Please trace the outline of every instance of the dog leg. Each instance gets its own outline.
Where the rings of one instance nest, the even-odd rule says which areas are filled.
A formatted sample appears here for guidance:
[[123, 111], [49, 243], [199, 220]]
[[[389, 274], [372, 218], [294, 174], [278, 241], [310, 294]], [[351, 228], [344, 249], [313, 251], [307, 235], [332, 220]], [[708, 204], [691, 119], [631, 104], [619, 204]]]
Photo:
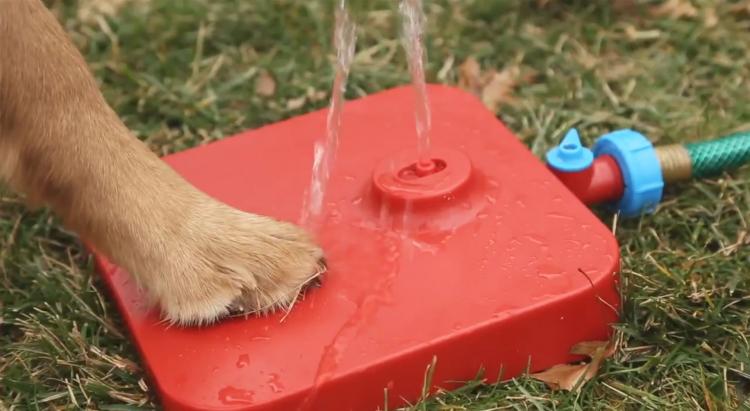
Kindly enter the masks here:
[[188, 325], [210, 323], [234, 311], [268, 311], [291, 304], [304, 284], [324, 269], [323, 254], [303, 230], [294, 225], [238, 211], [214, 200], [191, 186], [132, 135], [105, 101], [83, 59], [54, 17], [39, 0], [0, 0], [0, 175], [13, 189], [24, 194], [31, 203], [48, 205], [66, 224], [114, 262], [130, 272], [171, 322]]

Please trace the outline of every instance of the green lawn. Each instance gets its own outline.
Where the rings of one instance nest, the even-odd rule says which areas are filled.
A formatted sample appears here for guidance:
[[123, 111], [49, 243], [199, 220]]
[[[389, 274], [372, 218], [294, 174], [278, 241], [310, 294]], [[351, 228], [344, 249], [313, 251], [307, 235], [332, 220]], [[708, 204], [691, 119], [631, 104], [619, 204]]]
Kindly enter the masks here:
[[[739, 129], [750, 129], [750, 58], [750, 2], [694, 0], [694, 10], [678, 0], [672, 14], [653, 15], [651, 2], [612, 1], [550, 1], [543, 8], [531, 1], [457, 0], [427, 0], [429, 81], [457, 84], [460, 64], [473, 55], [484, 68], [518, 74], [514, 97], [498, 108], [498, 116], [539, 155], [557, 141], [568, 127], [577, 125], [588, 144], [603, 131], [633, 126], [661, 144], [715, 136]], [[750, 171], [743, 169], [729, 175], [670, 188], [664, 205], [655, 215], [617, 224], [623, 259], [624, 321], [617, 327], [621, 344], [596, 377], [578, 393], [554, 392], [530, 378], [519, 378], [502, 385], [471, 384], [418, 406], [433, 410], [546, 409], [687, 409], [724, 410], [750, 408], [750, 332]], [[106, 97], [131, 128], [161, 155], [326, 106], [331, 77], [331, 2], [316, 0], [146, 0], [148, 15], [128, 6], [112, 17], [79, 19], [75, 1], [50, 1], [101, 82]], [[46, 211], [27, 212], [16, 195], [0, 193], [0, 409], [117, 409], [154, 408], [154, 400], [131, 344], [123, 336], [118, 314], [102, 293], [90, 260], [75, 238]], [[346, 96], [354, 98], [409, 81], [399, 36], [395, 0], [357, 1], [355, 14], [360, 26], [358, 50]], [[256, 92], [256, 80], [266, 70], [277, 84], [272, 97]], [[613, 216], [601, 214], [609, 225]]]

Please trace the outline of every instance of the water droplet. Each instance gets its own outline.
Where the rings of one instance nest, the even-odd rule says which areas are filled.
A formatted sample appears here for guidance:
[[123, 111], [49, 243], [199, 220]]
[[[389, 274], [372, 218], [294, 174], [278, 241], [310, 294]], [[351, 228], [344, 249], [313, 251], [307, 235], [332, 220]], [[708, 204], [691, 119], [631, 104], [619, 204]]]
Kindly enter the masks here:
[[241, 389], [229, 386], [224, 388], [219, 391], [218, 396], [219, 400], [225, 405], [240, 404], [252, 404], [254, 399], [254, 392], [249, 390]]
[[488, 216], [489, 215], [485, 213], [481, 213], [477, 215], [477, 219], [478, 219], [482, 220], [487, 218]]
[[363, 199], [362, 197], [358, 197], [353, 200], [352, 200], [351, 204], [354, 205], [358, 205], [362, 203]]
[[544, 244], [544, 242], [539, 238], [535, 236], [531, 235], [526, 235], [525, 238], [529, 241], [535, 244], [540, 245]]
[[237, 368], [242, 368], [248, 365], [249, 365], [250, 360], [248, 354], [243, 354], [238, 357], [236, 364]]
[[386, 257], [386, 261], [390, 262], [391, 263], [396, 262], [399, 258], [401, 253], [393, 251], [395, 252], [390, 252]]
[[485, 197], [488, 203], [493, 204], [495, 204], [497, 200], [496, 199], [495, 197], [488, 195], [485, 196]]
[[573, 217], [556, 213], [547, 213], [547, 217], [565, 220], [573, 220]]
[[279, 393], [283, 391], [284, 387], [280, 380], [280, 376], [278, 374], [272, 373], [271, 373], [269, 377], [268, 384], [271, 389], [273, 393]]

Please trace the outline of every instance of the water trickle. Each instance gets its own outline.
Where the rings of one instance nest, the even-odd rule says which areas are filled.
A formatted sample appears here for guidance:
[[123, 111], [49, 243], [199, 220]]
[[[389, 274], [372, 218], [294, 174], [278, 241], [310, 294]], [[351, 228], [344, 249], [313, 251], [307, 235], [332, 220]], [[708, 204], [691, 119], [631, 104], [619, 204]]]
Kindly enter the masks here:
[[402, 42], [406, 53], [410, 73], [415, 94], [415, 114], [419, 161], [424, 164], [429, 163], [431, 159], [427, 158], [427, 152], [430, 146], [431, 114], [429, 100], [427, 95], [424, 68], [426, 56], [423, 44], [425, 16], [423, 11], [422, 0], [401, 0], [399, 8], [402, 19]]
[[390, 296], [389, 291], [399, 271], [398, 255], [400, 255], [398, 244], [393, 242], [395, 238], [385, 238], [388, 254], [397, 253], [396, 260], [391, 262], [388, 258], [384, 272], [388, 273], [382, 277], [372, 286], [371, 291], [362, 300], [357, 303], [357, 307], [351, 317], [343, 324], [334, 337], [331, 343], [325, 347], [316, 372], [311, 391], [298, 409], [302, 411], [309, 411], [314, 406], [320, 387], [332, 379], [337, 371], [345, 353], [362, 328], [383, 305], [390, 303]]
[[327, 119], [325, 136], [314, 144], [314, 152], [312, 176], [307, 198], [303, 209], [302, 222], [306, 225], [316, 225], [322, 212], [323, 202], [335, 161], [336, 154], [338, 149], [344, 102], [344, 94], [351, 64], [354, 54], [356, 39], [356, 27], [349, 14], [346, 4], [346, 0], [340, 0], [336, 11], [334, 40], [337, 57], [333, 84]]

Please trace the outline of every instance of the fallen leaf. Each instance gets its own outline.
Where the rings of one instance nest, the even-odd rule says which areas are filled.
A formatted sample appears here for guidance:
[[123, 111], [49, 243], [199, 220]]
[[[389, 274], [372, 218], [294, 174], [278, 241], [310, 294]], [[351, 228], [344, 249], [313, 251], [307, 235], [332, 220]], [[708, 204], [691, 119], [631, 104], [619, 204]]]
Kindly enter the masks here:
[[256, 79], [255, 84], [255, 90], [257, 94], [262, 96], [269, 97], [273, 95], [276, 89], [276, 85], [275, 81], [271, 75], [267, 71], [262, 70]]
[[321, 90], [316, 90], [309, 86], [306, 92], [306, 96], [310, 101], [315, 102], [325, 99], [327, 97], [327, 93], [325, 91]]
[[479, 97], [487, 108], [495, 112], [504, 103], [508, 103], [513, 101], [512, 93], [513, 89], [517, 86], [520, 80], [526, 80], [531, 81], [533, 78], [533, 73], [527, 76], [521, 77], [521, 71], [519, 67], [514, 65], [506, 68], [499, 72], [492, 70], [482, 72], [480, 65], [474, 57], [470, 57], [458, 67], [458, 86], [464, 90], [469, 92]]
[[703, 24], [704, 22], [704, 27], [708, 28], [712, 28], [716, 26], [718, 24], [719, 20], [716, 13], [716, 9], [714, 7], [710, 7], [705, 9], [704, 19]]
[[595, 67], [600, 63], [600, 59], [592, 54], [582, 46], [578, 44], [578, 49], [574, 56], [577, 61], [587, 70], [589, 70]]
[[551, 389], [556, 390], [579, 391], [582, 385], [596, 375], [604, 359], [613, 355], [615, 348], [613, 344], [609, 341], [592, 341], [577, 344], [571, 348], [570, 352], [573, 354], [589, 356], [591, 362], [579, 364], [563, 364], [554, 366], [549, 369], [539, 373], [531, 374], [531, 377], [544, 382]]
[[522, 29], [524, 33], [528, 34], [528, 35], [540, 37], [544, 34], [544, 30], [540, 27], [530, 23], [525, 23], [527, 24], [524, 24]]
[[584, 355], [593, 359], [597, 355], [601, 355], [605, 358], [612, 356], [615, 351], [615, 346], [609, 341], [588, 341], [575, 344], [570, 351], [572, 354], [579, 355]]
[[667, 0], [667, 1], [658, 6], [653, 7], [651, 10], [651, 14], [656, 17], [669, 17], [673, 19], [677, 19], [685, 17], [695, 17], [698, 13], [697, 9], [692, 4], [689, 0]]
[[730, 12], [737, 14], [750, 14], [750, 0], [745, 0], [733, 5], [733, 6], [729, 8]]
[[609, 61], [603, 65], [599, 72], [603, 79], [610, 81], [614, 81], [626, 78], [631, 77], [637, 69], [636, 64], [629, 60], [613, 59], [615, 60]]
[[286, 106], [288, 110], [295, 110], [301, 108], [306, 102], [307, 97], [303, 95], [303, 96], [297, 98], [291, 99], [287, 101], [287, 106]]
[[145, 0], [80, 0], [77, 4], [77, 13], [78, 19], [86, 23], [92, 23], [102, 16], [111, 17], [117, 15], [121, 9], [130, 3], [135, 7], [143, 7], [148, 6], [149, 1]]
[[481, 95], [482, 101], [486, 107], [495, 113], [501, 104], [512, 100], [512, 91], [517, 85], [520, 73], [520, 69], [516, 66], [512, 66], [498, 73], [494, 71], [482, 88]]
[[634, 11], [638, 5], [636, 0], [612, 0], [612, 9], [617, 12], [623, 12], [621, 13], [627, 12]]
[[477, 60], [472, 57], [470, 57], [458, 67], [458, 86], [463, 89], [476, 95], [480, 95], [482, 86], [481, 68]]

